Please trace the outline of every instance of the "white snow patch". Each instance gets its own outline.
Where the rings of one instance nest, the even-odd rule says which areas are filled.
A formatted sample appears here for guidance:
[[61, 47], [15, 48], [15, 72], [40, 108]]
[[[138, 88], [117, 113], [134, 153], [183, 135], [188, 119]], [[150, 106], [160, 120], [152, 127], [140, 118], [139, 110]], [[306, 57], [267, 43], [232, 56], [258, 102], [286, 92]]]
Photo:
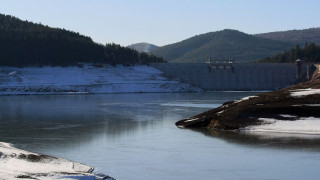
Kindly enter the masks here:
[[150, 66], [135, 66], [129, 67], [119, 66], [115, 67], [109, 66], [101, 68], [94, 67], [87, 64], [82, 67], [30, 67], [21, 68], [9, 67], [0, 67], [0, 94], [58, 94], [81, 93], [126, 93], [149, 92], [202, 92], [200, 88], [184, 82], [178, 79], [170, 80], [163, 76], [162, 72]]
[[294, 121], [281, 120], [265, 118], [259, 118], [260, 121], [262, 121], [262, 125], [256, 125], [243, 128], [241, 130], [247, 131], [260, 132], [273, 132], [284, 133], [305, 134], [319, 134], [320, 136], [320, 118], [308, 117], [304, 117]]
[[220, 114], [224, 112], [224, 110], [220, 111], [215, 114], [221, 115]]
[[280, 116], [287, 118], [296, 118], [297, 116], [286, 114], [280, 114]]
[[190, 119], [183, 121], [186, 122], [190, 122], [200, 119], [198, 118], [192, 118], [194, 119]]
[[68, 175], [63, 174], [69, 173], [73, 173], [73, 176], [81, 176], [84, 180], [87, 176], [92, 178], [94, 175], [90, 173], [93, 169], [92, 167], [79, 163], [73, 162], [68, 160], [46, 156], [38, 161], [31, 161], [25, 158], [29, 155], [39, 156], [40, 154], [30, 152], [16, 148], [7, 143], [0, 142], [0, 179], [7, 179], [5, 180], [14, 179], [19, 179], [18, 176], [22, 175], [34, 177], [39, 178], [44, 180], [51, 179], [68, 179]]
[[229, 105], [224, 105], [221, 107], [225, 108], [229, 107]]
[[259, 97], [257, 96], [249, 96], [245, 97], [241, 99], [234, 102], [235, 103], [237, 103], [248, 100], [252, 98]]
[[310, 88], [306, 89], [299, 89], [290, 91], [291, 93], [289, 94], [293, 97], [298, 98], [310, 95], [316, 94], [320, 94], [320, 89], [313, 89]]

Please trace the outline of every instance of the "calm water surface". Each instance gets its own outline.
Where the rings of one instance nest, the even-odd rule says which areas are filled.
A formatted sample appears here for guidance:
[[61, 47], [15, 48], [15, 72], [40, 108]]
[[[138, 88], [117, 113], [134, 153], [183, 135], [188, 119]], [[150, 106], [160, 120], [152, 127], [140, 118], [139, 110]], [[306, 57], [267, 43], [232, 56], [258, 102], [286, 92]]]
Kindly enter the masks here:
[[252, 92], [221, 92], [219, 93], [191, 94], [128, 94], [92, 95], [0, 96], [0, 141], [11, 142], [17, 147], [32, 151], [65, 158], [94, 166], [96, 171], [110, 175], [119, 180], [188, 180], [195, 179], [199, 180], [222, 179], [320, 179], [320, 137], [313, 135], [267, 134], [251, 134], [239, 132], [225, 132], [200, 129], [196, 130], [180, 129], [173, 125], [176, 121], [216, 107], [226, 101], [240, 98], [246, 96], [256, 94]]

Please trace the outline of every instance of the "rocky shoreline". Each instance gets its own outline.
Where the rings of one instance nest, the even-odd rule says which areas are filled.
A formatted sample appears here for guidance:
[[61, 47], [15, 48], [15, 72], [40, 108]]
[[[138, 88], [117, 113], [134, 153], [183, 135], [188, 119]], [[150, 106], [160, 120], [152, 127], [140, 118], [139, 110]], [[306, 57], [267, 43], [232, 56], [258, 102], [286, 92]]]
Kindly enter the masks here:
[[264, 119], [280, 120], [285, 121], [294, 121], [299, 120], [302, 118], [320, 118], [320, 76], [319, 69], [314, 72], [312, 79], [310, 81], [291, 86], [277, 91], [262, 93], [255, 96], [250, 96], [239, 100], [226, 102], [221, 106], [219, 107], [180, 121], [176, 122], [176, 125], [181, 128], [190, 128], [201, 127], [225, 130], [232, 130], [244, 128], [250, 126], [273, 123], [269, 121], [264, 121]]

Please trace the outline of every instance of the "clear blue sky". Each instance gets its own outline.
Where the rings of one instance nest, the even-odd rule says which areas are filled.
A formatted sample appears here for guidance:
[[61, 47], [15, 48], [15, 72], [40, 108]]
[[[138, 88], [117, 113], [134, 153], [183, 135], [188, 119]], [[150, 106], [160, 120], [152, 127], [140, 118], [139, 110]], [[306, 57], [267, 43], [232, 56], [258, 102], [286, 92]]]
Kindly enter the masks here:
[[320, 27], [320, 0], [0, 0], [0, 13], [15, 16], [21, 19], [35, 22], [54, 27], [59, 27], [78, 32], [91, 37], [95, 41], [103, 44], [113, 42], [124, 46], [139, 42], [148, 42], [157, 45], [165, 45], [180, 41], [198, 34], [226, 29], [236, 29], [249, 34], [296, 29], [304, 29], [314, 27]]

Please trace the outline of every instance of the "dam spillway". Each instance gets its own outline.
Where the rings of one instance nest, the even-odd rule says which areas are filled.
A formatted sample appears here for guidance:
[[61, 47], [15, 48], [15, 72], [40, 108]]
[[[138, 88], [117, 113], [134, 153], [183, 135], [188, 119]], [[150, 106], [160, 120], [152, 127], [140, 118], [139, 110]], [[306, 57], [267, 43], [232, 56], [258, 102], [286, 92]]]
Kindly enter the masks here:
[[235, 91], [258, 90], [273, 90], [286, 87], [290, 85], [297, 80], [296, 68], [296, 64], [278, 63], [220, 63], [215, 64], [203, 63], [155, 63], [151, 65], [161, 71], [167, 76], [184, 80], [194, 84], [208, 91]]

